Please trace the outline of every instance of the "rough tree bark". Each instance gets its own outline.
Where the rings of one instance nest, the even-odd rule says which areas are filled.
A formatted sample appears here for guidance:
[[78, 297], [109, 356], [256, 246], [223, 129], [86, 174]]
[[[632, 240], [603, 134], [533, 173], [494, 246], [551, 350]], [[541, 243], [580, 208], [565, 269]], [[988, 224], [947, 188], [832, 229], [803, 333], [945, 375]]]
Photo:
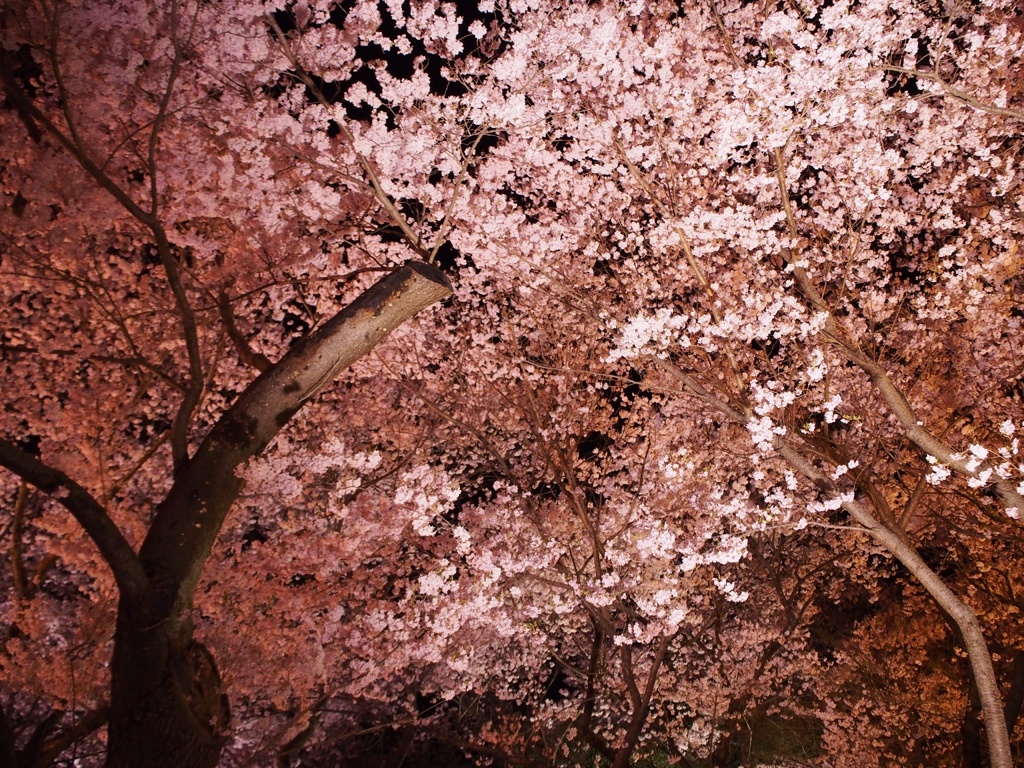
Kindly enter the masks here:
[[214, 768], [222, 750], [229, 713], [213, 654], [194, 639], [191, 617], [195, 589], [208, 555], [243, 482], [235, 472], [245, 461], [260, 454], [302, 405], [329, 384], [342, 371], [382, 341], [395, 327], [453, 292], [447, 278], [434, 266], [410, 261], [375, 284], [323, 326], [295, 345], [283, 358], [255, 379], [210, 431], [191, 459], [180, 468], [170, 491], [157, 508], [156, 515], [137, 557], [96, 500], [71, 479], [30, 456], [11, 443], [0, 439], [0, 464], [44, 491], [54, 493], [84, 527], [116, 574], [120, 595], [112, 668], [108, 758], [110, 768]]

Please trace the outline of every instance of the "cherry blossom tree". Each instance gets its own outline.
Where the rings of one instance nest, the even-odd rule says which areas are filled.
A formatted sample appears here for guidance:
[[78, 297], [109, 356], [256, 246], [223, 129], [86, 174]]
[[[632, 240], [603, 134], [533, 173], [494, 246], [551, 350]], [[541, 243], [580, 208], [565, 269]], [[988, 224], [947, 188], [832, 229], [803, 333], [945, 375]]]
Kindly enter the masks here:
[[[416, 260], [391, 271], [287, 351], [276, 363], [260, 362], [261, 373], [224, 407], [200, 411], [206, 390], [212, 387], [225, 334], [237, 343], [240, 362], [262, 361], [235, 326], [228, 286], [238, 283], [231, 273], [206, 273], [196, 260], [210, 254], [215, 272], [227, 261], [210, 251], [215, 241], [170, 235], [187, 229], [164, 187], [187, 189], [198, 182], [173, 160], [164, 165], [164, 146], [190, 143], [192, 152], [215, 152], [217, 129], [185, 116], [209, 93], [210, 82], [178, 86], [187, 62], [202, 45], [200, 9], [148, 9], [144, 19], [130, 19], [131, 4], [108, 16], [95, 8], [42, 4], [14, 24], [25, 36], [22, 47], [5, 52], [5, 92], [37, 154], [26, 176], [11, 167], [24, 205], [16, 204], [15, 218], [49, 208], [51, 220], [66, 220], [72, 231], [45, 237], [73, 237], [91, 254], [67, 253], [35, 241], [36, 227], [10, 237], [12, 320], [34, 321], [32, 284], [55, 278], [62, 283], [60, 320], [25, 332], [10, 349], [40, 362], [23, 394], [33, 404], [11, 408], [13, 440], [0, 439], [0, 462], [25, 483], [51, 495], [85, 531], [117, 587], [117, 619], [110, 670], [110, 700], [104, 718], [108, 723], [108, 765], [215, 765], [219, 758], [229, 714], [214, 656], [194, 636], [192, 613], [196, 587], [214, 542], [242, 486], [241, 465], [261, 452], [301, 407], [408, 318], [451, 293], [449, 280], [436, 268]], [[114, 385], [135, 393], [128, 408], [116, 406], [114, 431], [151, 426], [155, 415], [166, 415], [161, 437], [146, 448], [146, 439], [115, 461], [74, 447], [77, 440], [105, 445], [102, 427], [78, 427], [73, 438], [56, 443], [33, 423], [49, 401], [73, 414], [73, 400], [90, 401], [108, 366], [115, 367]], [[165, 441], [171, 449], [166, 488], [145, 505], [135, 494], [118, 495]], [[62, 185], [33, 187], [38, 165], [56, 171], [64, 161], [63, 173], [76, 173], [95, 188], [95, 198], [61, 204]], [[63, 345], [86, 364], [66, 391], [38, 387], [63, 371], [46, 371], [46, 360], [65, 355]], [[36, 742], [47, 735], [43, 728], [20, 754], [6, 727], [8, 755], [25, 764], [48, 758], [63, 745]], [[138, 549], [127, 540], [111, 507], [127, 500], [144, 532]], [[197, 300], [220, 312], [224, 329], [219, 340], [208, 339]], [[78, 107], [111, 73], [111, 104]], [[50, 68], [26, 79], [15, 69], [17, 54], [31, 64], [45, 58]], [[97, 44], [90, 57], [65, 56], [78, 35]], [[131, 67], [150, 71], [153, 81], [118, 78], [126, 57]], [[152, 29], [139, 52], [135, 22], [146, 22]], [[19, 555], [15, 578], [22, 596], [27, 592]], [[190, 199], [180, 199], [181, 212], [196, 214]], [[163, 752], [153, 754], [154, 738], [163, 742]], [[24, 515], [23, 485], [19, 506], [14, 515]], [[83, 338], [82, 326], [99, 325]], [[153, 388], [152, 376], [170, 391]], [[87, 478], [88, 489], [70, 476]], [[107, 472], [121, 475], [111, 486]], [[155, 408], [138, 408], [147, 398]]]
[[403, 755], [415, 738], [509, 765], [630, 764], [644, 757], [698, 766], [816, 760], [829, 765], [956, 764], [960, 759], [1012, 765], [1024, 686], [1020, 624], [1022, 474], [1021, 256], [1024, 213], [1019, 176], [1024, 20], [1012, 4], [660, 2], [250, 2], [40, 0], [3, 9], [2, 193], [3, 486], [9, 517], [0, 752], [14, 764], [50, 764], [62, 754], [110, 764], [340, 764], [357, 761], [362, 744]]

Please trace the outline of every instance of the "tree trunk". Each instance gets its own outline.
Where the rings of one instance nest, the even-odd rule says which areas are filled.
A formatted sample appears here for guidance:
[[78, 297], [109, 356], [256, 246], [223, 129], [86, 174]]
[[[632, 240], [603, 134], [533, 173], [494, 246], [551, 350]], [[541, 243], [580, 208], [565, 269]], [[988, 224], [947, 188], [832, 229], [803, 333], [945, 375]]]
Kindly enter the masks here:
[[229, 716], [227, 701], [212, 655], [199, 643], [192, 641], [183, 646], [161, 626], [149, 628], [134, 627], [129, 620], [119, 619], [115, 640], [115, 651], [112, 669], [111, 718], [109, 725], [109, 746], [107, 764], [110, 768], [216, 768], [225, 739]]
[[405, 320], [451, 293], [451, 285], [441, 272], [427, 264], [412, 262], [384, 277], [323, 326], [291, 348], [283, 358], [257, 378], [218, 421], [178, 476], [158, 510], [138, 555], [150, 585], [141, 598], [121, 596], [113, 654], [108, 768], [215, 768], [225, 740], [229, 711], [213, 655], [194, 639], [191, 618], [194, 591], [206, 559], [243, 482], [236, 472], [240, 464], [261, 453], [302, 405], [329, 384], [345, 368], [369, 351]]

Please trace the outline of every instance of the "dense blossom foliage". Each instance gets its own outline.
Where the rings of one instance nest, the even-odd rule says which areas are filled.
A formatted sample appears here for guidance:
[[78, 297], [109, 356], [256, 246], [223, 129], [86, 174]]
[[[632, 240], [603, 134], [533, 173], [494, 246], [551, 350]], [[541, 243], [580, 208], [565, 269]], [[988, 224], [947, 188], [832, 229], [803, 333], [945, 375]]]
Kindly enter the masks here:
[[[178, 468], [249, 381], [386, 271], [415, 257], [449, 273], [456, 296], [404, 326], [303, 409], [264, 453], [244, 466], [244, 488], [207, 562], [194, 602], [195, 633], [214, 654], [232, 708], [223, 765], [342, 764], [360, 754], [454, 749], [476, 760], [533, 765], [658, 760], [687, 765], [952, 765], [985, 749], [977, 652], [930, 584], [944, 585], [977, 614], [1013, 749], [1021, 751], [1024, 432], [1022, 129], [1024, 125], [1024, 16], [1011, 0], [774, 2], [369, 1], [41, 0], [5, 4], [0, 20], [4, 90], [0, 155], [0, 436], [81, 484], [137, 548]], [[5, 551], [0, 622], [4, 749], [28, 749], [32, 733], [84, 761], [100, 759], [118, 589], [103, 556], [55, 498], [0, 470]]]

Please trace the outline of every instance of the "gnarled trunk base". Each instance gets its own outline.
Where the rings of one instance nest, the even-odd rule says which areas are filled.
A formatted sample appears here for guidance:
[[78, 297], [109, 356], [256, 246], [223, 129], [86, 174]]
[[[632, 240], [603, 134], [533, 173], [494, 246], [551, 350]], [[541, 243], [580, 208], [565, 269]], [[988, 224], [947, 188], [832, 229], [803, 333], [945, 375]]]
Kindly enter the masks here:
[[176, 641], [166, 625], [139, 629], [121, 619], [118, 626], [112, 670], [111, 712], [109, 730], [108, 768], [216, 768], [224, 743], [230, 713], [213, 656], [203, 645], [191, 639]]

